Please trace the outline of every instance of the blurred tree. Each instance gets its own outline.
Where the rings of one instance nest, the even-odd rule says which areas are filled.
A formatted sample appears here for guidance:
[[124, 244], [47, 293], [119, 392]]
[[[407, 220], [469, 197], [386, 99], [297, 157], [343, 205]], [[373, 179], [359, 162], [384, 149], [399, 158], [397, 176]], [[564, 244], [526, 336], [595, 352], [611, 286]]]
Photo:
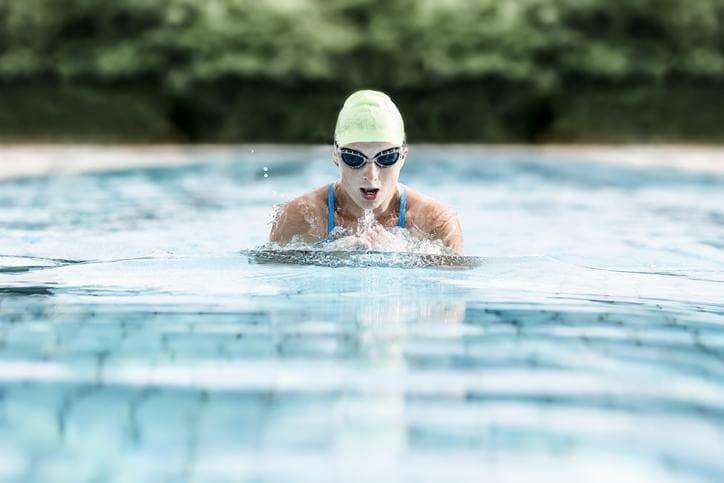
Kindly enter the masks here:
[[[596, 92], [628, 106], [640, 100], [640, 109], [651, 109], [649, 103], [667, 102], [650, 95], [630, 96], [621, 92], [638, 91], [683, 96], [703, 85], [715, 92], [724, 82], [724, 0], [419, 0], [167, 0], [163, 2], [147, 0], [0, 0], [0, 87], [6, 92], [48, 92], [47, 98], [58, 95], [58, 105], [70, 104], [62, 89], [72, 89], [74, 102], [82, 102], [77, 94], [84, 88], [102, 98], [105, 92], [127, 92], [153, 108], [129, 110], [143, 114], [143, 122], [158, 114], [159, 132], [167, 132], [168, 121], [177, 127], [177, 135], [190, 139], [236, 140], [260, 133], [250, 122], [273, 127], [280, 140], [321, 140], [343, 95], [356, 88], [371, 87], [389, 91], [401, 100], [412, 125], [427, 140], [531, 140], [580, 135], [555, 131], [574, 124], [560, 121], [574, 102]], [[285, 107], [260, 105], [260, 100], [285, 99]], [[24, 109], [17, 99], [33, 98], [18, 94], [12, 108]]]

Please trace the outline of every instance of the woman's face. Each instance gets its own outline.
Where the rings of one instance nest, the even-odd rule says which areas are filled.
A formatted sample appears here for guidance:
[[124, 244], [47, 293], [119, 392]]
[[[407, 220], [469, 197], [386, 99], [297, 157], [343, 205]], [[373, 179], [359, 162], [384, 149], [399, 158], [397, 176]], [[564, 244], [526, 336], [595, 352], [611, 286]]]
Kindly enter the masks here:
[[397, 162], [390, 167], [381, 167], [373, 161], [375, 155], [381, 152], [398, 146], [387, 142], [355, 142], [340, 147], [362, 152], [368, 158], [368, 162], [358, 169], [353, 168], [344, 163], [339, 155], [339, 151], [335, 149], [334, 154], [334, 159], [340, 170], [341, 184], [348, 196], [363, 210], [375, 210], [381, 206], [386, 207], [396, 192], [399, 174], [407, 155], [407, 149], [403, 147]]

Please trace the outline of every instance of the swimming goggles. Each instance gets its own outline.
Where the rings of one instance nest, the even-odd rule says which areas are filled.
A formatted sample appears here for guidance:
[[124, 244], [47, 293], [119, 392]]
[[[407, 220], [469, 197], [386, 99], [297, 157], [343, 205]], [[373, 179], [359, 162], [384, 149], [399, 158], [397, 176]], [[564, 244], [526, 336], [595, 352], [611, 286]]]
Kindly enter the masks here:
[[401, 156], [403, 147], [396, 147], [379, 152], [374, 157], [370, 159], [363, 153], [359, 151], [347, 148], [341, 148], [335, 144], [335, 147], [338, 149], [340, 157], [346, 165], [354, 169], [359, 169], [372, 160], [380, 167], [384, 168], [392, 166], [398, 161]]

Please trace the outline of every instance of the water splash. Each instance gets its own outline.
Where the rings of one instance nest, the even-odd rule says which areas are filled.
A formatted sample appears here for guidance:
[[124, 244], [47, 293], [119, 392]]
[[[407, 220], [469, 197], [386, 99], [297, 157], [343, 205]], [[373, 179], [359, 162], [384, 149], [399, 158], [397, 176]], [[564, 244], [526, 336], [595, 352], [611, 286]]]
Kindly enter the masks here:
[[361, 236], [379, 224], [375, 218], [373, 210], [368, 210], [366, 209], [358, 220], [357, 236]]
[[[405, 228], [395, 227], [388, 228], [379, 223], [373, 210], [364, 210], [356, 222], [356, 228], [337, 226], [322, 240], [310, 241], [308, 235], [294, 235], [289, 242], [283, 245], [269, 242], [256, 248], [258, 250], [308, 251], [343, 252], [369, 252], [367, 251], [426, 255], [458, 255], [454, 251], [445, 246], [441, 240], [432, 240], [424, 236], [422, 232], [412, 232]], [[326, 220], [321, 220], [312, 203], [304, 200], [300, 205], [301, 214], [308, 227], [322, 227], [326, 224]], [[268, 223], [274, 225], [284, 213], [279, 204], [274, 209]]]
[[[366, 229], [354, 231], [349, 228], [335, 226], [328, 239], [316, 242], [310, 242], [300, 235], [296, 235], [286, 244], [282, 245], [272, 242], [265, 243], [255, 250], [308, 251], [339, 252], [387, 252], [391, 256], [395, 254], [416, 255], [457, 255], [454, 251], [444, 245], [443, 241], [418, 238], [405, 228], [395, 227], [386, 230], [390, 237], [385, 244], [373, 244], [369, 246], [364, 244]], [[381, 226], [375, 221], [372, 226]]]

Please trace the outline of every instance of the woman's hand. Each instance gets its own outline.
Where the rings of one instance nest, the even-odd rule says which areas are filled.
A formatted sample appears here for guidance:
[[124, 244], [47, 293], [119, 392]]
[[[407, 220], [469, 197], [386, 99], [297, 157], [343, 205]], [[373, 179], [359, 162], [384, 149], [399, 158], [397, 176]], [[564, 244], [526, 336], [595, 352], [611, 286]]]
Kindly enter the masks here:
[[325, 248], [333, 250], [365, 250], [388, 251], [406, 251], [408, 248], [406, 241], [397, 237], [385, 229], [382, 225], [376, 224], [361, 233], [341, 238], [327, 244]]
[[407, 241], [397, 237], [385, 229], [382, 225], [377, 224], [362, 233], [359, 237], [362, 241], [364, 245], [364, 249], [370, 250], [387, 251], [407, 251]]

